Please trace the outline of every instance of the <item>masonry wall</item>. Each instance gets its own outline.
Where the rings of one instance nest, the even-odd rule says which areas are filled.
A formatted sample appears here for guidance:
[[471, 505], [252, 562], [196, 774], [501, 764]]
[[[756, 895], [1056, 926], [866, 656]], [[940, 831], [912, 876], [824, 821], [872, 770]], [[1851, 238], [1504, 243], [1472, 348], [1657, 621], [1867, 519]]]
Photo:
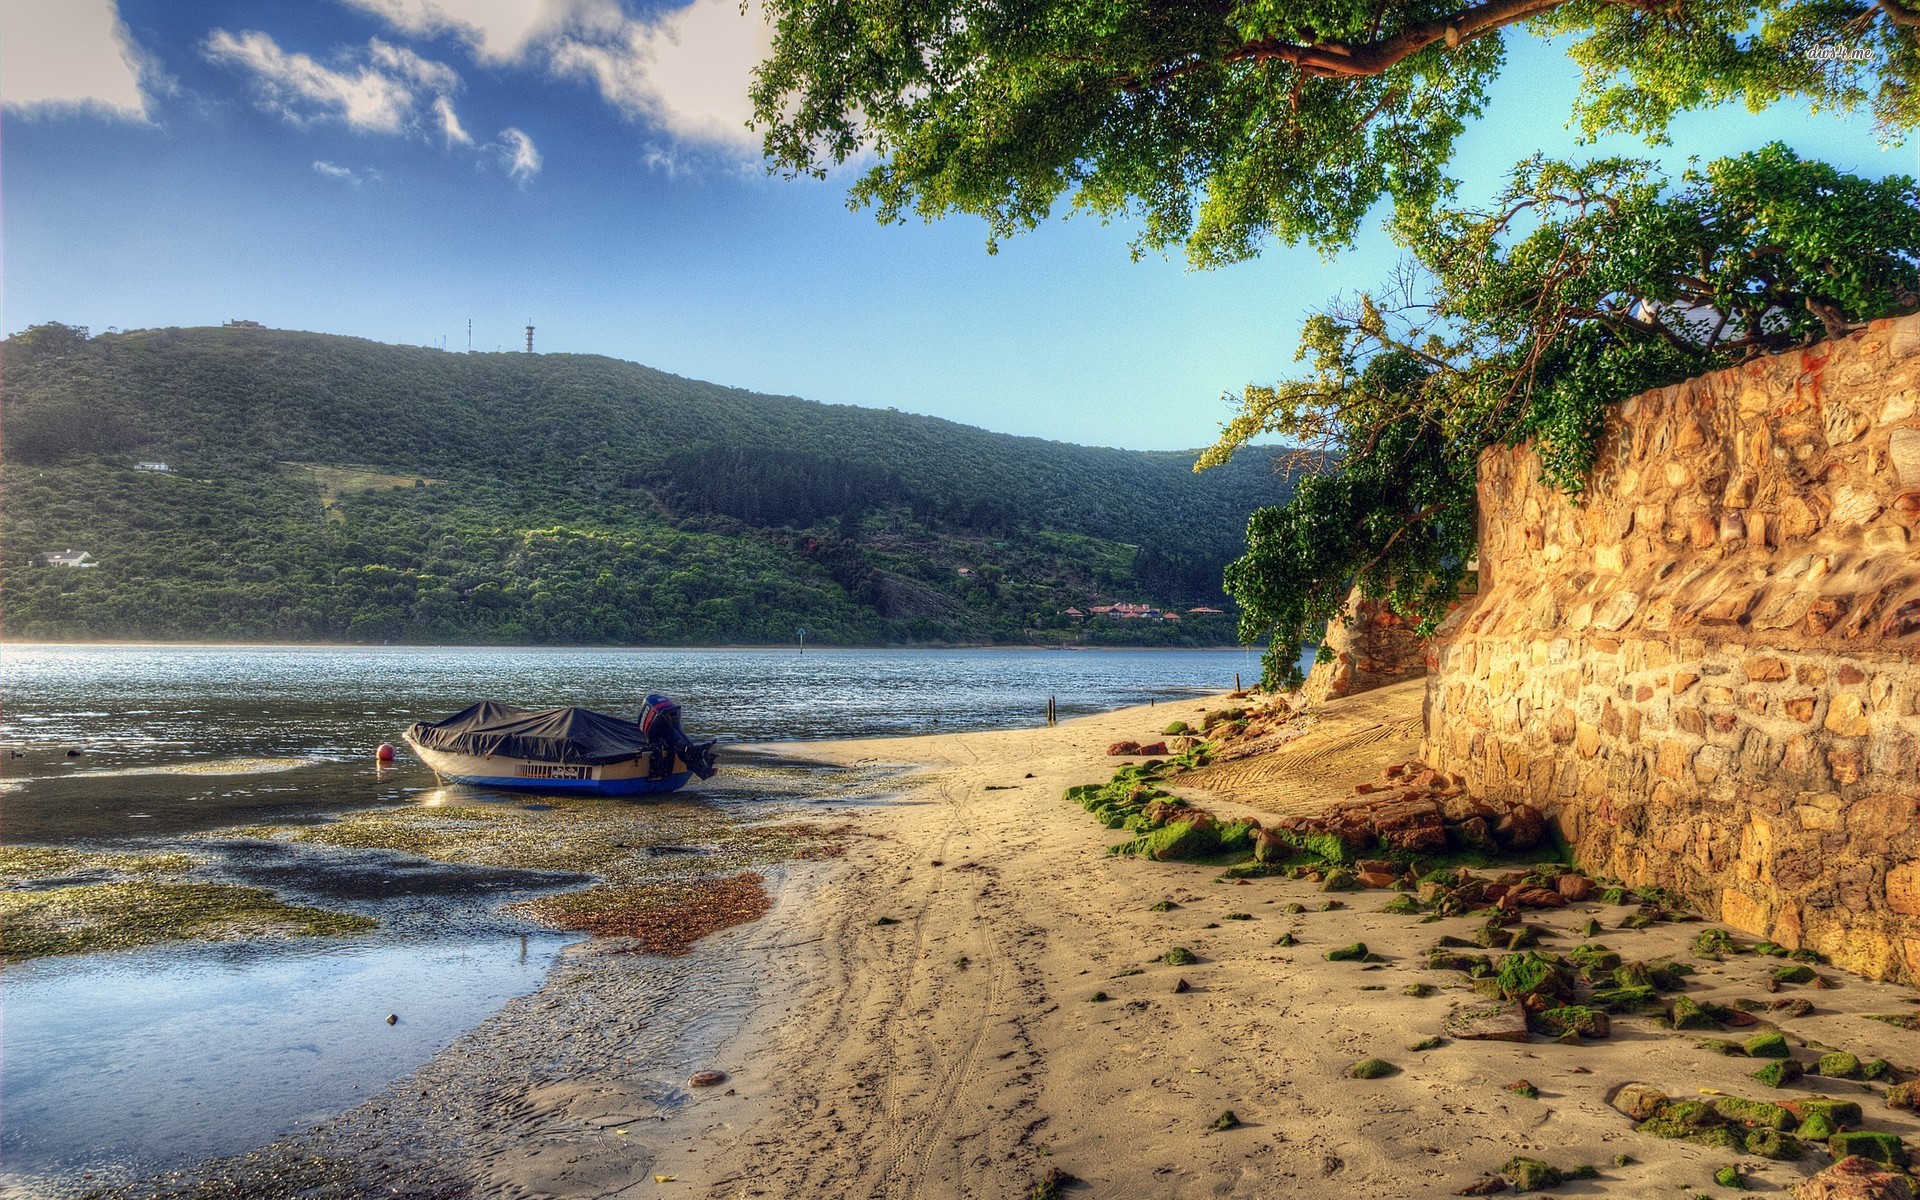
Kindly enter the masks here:
[[1920, 548], [1920, 316], [1880, 323], [1852, 337], [1648, 393], [1617, 407], [1582, 503], [1540, 485], [1532, 451], [1492, 449], [1480, 461], [1481, 594], [1450, 617], [1429, 649], [1427, 761], [1466, 776], [1470, 790], [1493, 799], [1532, 801], [1553, 816], [1588, 870], [1679, 890], [1730, 925], [1791, 947], [1811, 946], [1856, 972], [1920, 982]]

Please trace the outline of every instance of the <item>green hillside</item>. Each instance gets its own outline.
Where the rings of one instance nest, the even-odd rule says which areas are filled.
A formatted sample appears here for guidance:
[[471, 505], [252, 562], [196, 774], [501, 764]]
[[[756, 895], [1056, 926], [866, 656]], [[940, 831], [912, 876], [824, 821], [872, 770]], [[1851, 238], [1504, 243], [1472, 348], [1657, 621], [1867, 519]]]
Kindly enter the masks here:
[[[252, 328], [167, 329], [102, 335], [46, 324], [6, 340], [0, 374], [0, 566], [5, 567], [4, 630], [8, 638], [203, 638], [428, 642], [687, 644], [787, 642], [801, 625], [820, 643], [1093, 642], [1178, 645], [1231, 641], [1231, 618], [1077, 623], [1064, 610], [1115, 601], [1228, 608], [1218, 582], [1253, 508], [1285, 498], [1286, 482], [1260, 454], [1195, 477], [1190, 453], [1135, 453], [995, 434], [934, 418], [743, 392], [597, 356], [451, 353], [333, 336]], [[43, 565], [43, 552], [87, 550], [95, 569]]]

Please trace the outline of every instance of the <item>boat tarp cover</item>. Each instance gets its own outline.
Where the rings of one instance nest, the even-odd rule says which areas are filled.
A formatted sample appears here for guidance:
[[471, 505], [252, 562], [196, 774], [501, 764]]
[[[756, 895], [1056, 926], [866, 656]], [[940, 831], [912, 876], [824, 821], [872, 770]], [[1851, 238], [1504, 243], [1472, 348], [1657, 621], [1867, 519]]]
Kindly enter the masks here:
[[484, 700], [440, 722], [415, 724], [408, 732], [424, 747], [455, 753], [486, 755], [559, 763], [607, 764], [627, 760], [651, 749], [636, 721], [578, 707], [530, 710]]

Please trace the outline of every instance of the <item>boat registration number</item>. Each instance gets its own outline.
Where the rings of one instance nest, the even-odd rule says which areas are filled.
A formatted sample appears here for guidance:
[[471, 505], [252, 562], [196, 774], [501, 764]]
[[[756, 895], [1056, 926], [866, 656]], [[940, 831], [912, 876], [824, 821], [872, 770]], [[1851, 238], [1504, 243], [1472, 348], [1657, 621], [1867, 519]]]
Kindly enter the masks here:
[[519, 764], [516, 770], [516, 776], [525, 778], [548, 779], [584, 780], [592, 778], [592, 767], [584, 765], [531, 764]]

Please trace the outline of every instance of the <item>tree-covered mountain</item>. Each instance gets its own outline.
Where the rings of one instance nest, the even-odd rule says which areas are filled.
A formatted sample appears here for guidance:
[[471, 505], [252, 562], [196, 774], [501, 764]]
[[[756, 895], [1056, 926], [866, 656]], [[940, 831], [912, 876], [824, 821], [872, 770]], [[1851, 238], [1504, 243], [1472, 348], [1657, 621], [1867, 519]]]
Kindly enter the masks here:
[[[43, 324], [6, 340], [0, 378], [6, 635], [13, 638], [168, 638], [670, 644], [786, 642], [804, 625], [811, 640], [848, 644], [1079, 640], [1177, 644], [1231, 640], [1231, 617], [1075, 622], [1065, 610], [1113, 601], [1226, 608], [1220, 568], [1238, 553], [1247, 513], [1286, 498], [1288, 483], [1262, 454], [1196, 477], [1191, 453], [1125, 452], [995, 434], [931, 417], [748, 393], [593, 355], [466, 354], [246, 326], [106, 333]], [[97, 568], [44, 565], [42, 554], [85, 549]]]

